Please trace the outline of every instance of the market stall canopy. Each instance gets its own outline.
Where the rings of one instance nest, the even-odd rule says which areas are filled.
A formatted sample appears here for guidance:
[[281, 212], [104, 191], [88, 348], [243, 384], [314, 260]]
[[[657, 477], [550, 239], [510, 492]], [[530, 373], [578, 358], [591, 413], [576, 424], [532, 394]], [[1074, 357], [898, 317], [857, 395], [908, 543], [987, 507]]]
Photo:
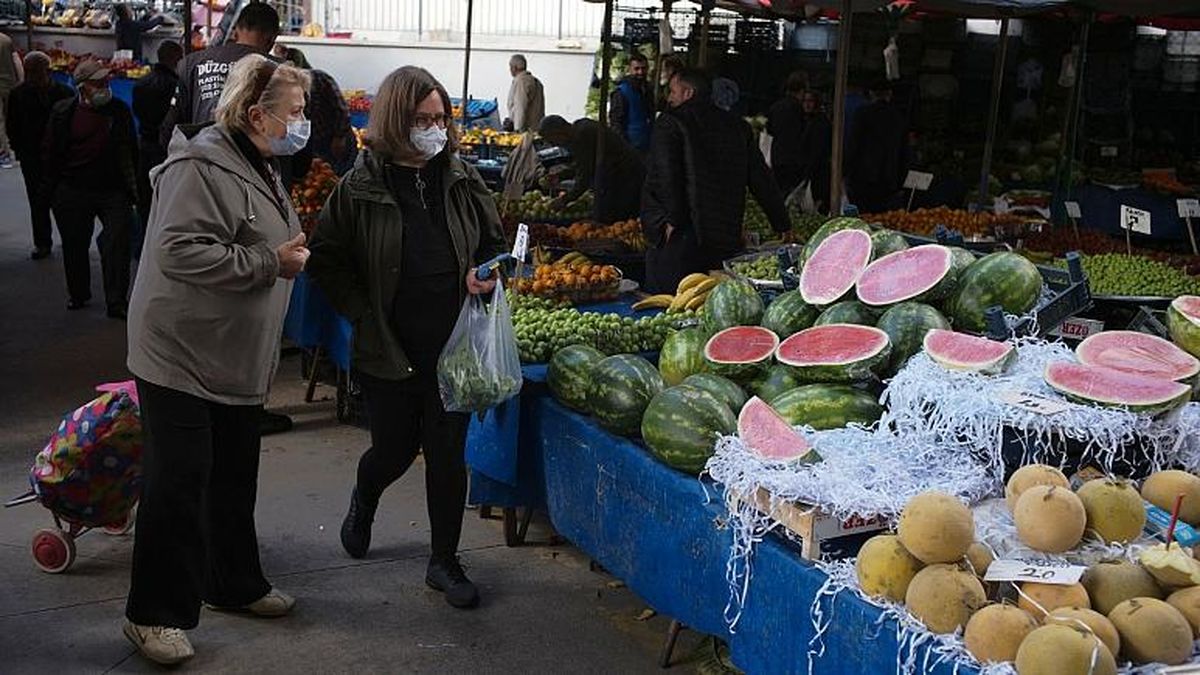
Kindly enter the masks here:
[[992, 18], [1015, 17], [1039, 14], [1067, 7], [1070, 3], [1066, 0], [919, 0], [912, 3], [915, 9], [922, 11], [933, 11], [960, 15], [975, 18]]
[[1100, 12], [1132, 17], [1200, 17], [1200, 0], [1074, 0], [1072, 4], [1092, 9]]

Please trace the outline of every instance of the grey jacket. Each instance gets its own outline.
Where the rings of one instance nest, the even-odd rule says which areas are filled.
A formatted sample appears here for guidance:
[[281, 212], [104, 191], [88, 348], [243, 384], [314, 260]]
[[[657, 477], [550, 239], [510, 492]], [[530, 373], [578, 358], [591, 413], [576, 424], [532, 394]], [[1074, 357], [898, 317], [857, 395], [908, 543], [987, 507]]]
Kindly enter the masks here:
[[269, 186], [238, 149], [230, 134], [219, 126], [209, 126], [189, 141], [180, 130], [173, 136], [167, 160], [150, 175], [154, 190], [143, 255], [130, 302], [128, 328], [128, 367], [138, 378], [218, 403], [233, 405], [255, 405], [264, 403], [278, 360], [282, 327], [292, 283], [278, 278], [277, 247], [300, 232], [300, 225], [290, 203], [278, 204]]

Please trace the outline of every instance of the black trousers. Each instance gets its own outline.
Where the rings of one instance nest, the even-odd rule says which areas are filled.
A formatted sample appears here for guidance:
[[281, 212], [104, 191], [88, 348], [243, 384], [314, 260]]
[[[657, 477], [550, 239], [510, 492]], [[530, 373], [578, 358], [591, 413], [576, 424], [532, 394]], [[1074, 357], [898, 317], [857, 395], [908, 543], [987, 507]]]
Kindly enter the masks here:
[[723, 260], [731, 255], [724, 255], [701, 245], [692, 232], [685, 230], [675, 230], [669, 241], [647, 250], [646, 268], [647, 293], [674, 293], [681, 279], [691, 273], [704, 272], [720, 268]]
[[197, 625], [202, 601], [218, 606], [244, 606], [264, 596], [271, 588], [261, 569], [254, 517], [260, 449], [259, 420], [263, 406], [233, 406], [214, 403], [182, 392], [137, 380], [145, 444], [142, 495], [138, 506], [130, 590], [125, 616], [135, 624], [190, 629]]
[[467, 486], [465, 443], [468, 418], [466, 414], [445, 412], [434, 377], [431, 372], [400, 381], [384, 380], [360, 373], [355, 373], [363, 392], [368, 414], [372, 445], [361, 458], [357, 470], [357, 486], [360, 499], [369, 504], [376, 504], [384, 490], [404, 474], [412, 464], [420, 450], [424, 456], [427, 506], [431, 528], [431, 551], [433, 557], [445, 559], [456, 554], [460, 539]]
[[62, 242], [62, 252], [69, 297], [77, 302], [91, 300], [89, 251], [96, 218], [100, 219], [102, 227], [97, 243], [100, 251], [105, 297], [108, 307], [124, 309], [127, 305], [130, 286], [132, 205], [130, 199], [120, 191], [84, 189], [64, 184], [58, 187], [54, 197], [53, 209]]
[[52, 246], [51, 205], [41, 194], [41, 160], [22, 156], [20, 166], [24, 181], [31, 217], [33, 241], [35, 248], [49, 250]]

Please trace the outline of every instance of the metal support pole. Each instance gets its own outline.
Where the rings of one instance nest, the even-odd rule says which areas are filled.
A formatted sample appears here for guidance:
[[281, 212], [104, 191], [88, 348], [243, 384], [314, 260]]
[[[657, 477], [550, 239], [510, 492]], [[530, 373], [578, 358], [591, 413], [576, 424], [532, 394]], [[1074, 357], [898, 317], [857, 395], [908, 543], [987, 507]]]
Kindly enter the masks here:
[[[611, 79], [611, 69], [612, 55], [610, 49], [612, 30], [613, 8], [614, 0], [606, 0], [602, 28], [601, 41], [602, 66], [599, 97], [599, 122], [602, 128], [607, 126], [608, 116], [608, 98]], [[598, 156], [603, 144], [603, 133], [599, 137]]]
[[699, 66], [704, 69], [708, 64], [709, 38], [709, 29], [711, 21], [711, 10], [705, 7], [701, 12], [701, 18], [700, 27], [702, 32], [699, 53]]
[[467, 0], [466, 35], [464, 61], [463, 83], [461, 104], [462, 108], [462, 125], [465, 130], [468, 118], [469, 84], [469, 73], [471, 52], [472, 34], [472, 24], [474, 0]]
[[1073, 166], [1076, 153], [1078, 132], [1083, 101], [1084, 89], [1083, 87], [1091, 27], [1095, 15], [1089, 12], [1081, 28], [1079, 47], [1079, 53], [1076, 58], [1075, 85], [1072, 89], [1065, 124], [1066, 129], [1063, 138], [1063, 151], [1060, 155], [1066, 167], [1060, 167], [1061, 185], [1060, 190], [1064, 200], [1071, 195]]
[[849, 52], [852, 22], [852, 0], [842, 0], [836, 60], [836, 78], [835, 82], [831, 163], [830, 212], [835, 215], [839, 214], [842, 196], [843, 168], [844, 157], [843, 140], [845, 133], [845, 109], [849, 64]]
[[563, 27], [564, 5], [564, 0], [559, 0], [558, 5], [558, 17], [557, 40], [563, 40]]
[[990, 171], [994, 149], [996, 129], [998, 122], [1005, 65], [1008, 47], [1009, 26], [1010, 20], [1006, 17], [1001, 20], [1000, 35], [994, 62], [990, 109], [982, 162], [977, 206], [976, 211], [981, 210], [988, 193], [990, 182]]
[[34, 25], [32, 21], [34, 14], [34, 5], [33, 0], [26, 0], [27, 11], [26, 24], [26, 35], [27, 39], [26, 52], [35, 50], [33, 44]]
[[417, 33], [418, 41], [422, 40], [423, 33], [424, 17], [424, 0], [418, 0], [417, 7]]

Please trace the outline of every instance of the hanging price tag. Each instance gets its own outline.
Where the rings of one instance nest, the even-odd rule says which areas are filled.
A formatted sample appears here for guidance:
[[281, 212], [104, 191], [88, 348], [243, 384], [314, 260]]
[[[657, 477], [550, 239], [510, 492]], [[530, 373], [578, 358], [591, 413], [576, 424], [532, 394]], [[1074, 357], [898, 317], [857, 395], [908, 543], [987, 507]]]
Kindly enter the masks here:
[[1109, 158], [1118, 156], [1118, 148], [1115, 146], [1102, 146], [1100, 149], [1100, 156], [1103, 157]]
[[906, 176], [904, 184], [904, 189], [924, 191], [928, 190], [932, 182], [934, 175], [930, 173], [909, 170]]
[[1069, 218], [1078, 219], [1082, 218], [1081, 209], [1079, 203], [1074, 201], [1064, 201], [1064, 207]]
[[1134, 232], [1148, 235], [1151, 234], [1151, 214], [1147, 211], [1131, 207], [1125, 205], [1121, 205], [1121, 224], [1122, 228]]
[[1023, 409], [1040, 415], [1053, 415], [1069, 409], [1070, 404], [1030, 393], [1012, 390], [1007, 390], [997, 395], [997, 400], [1003, 403]]
[[528, 231], [528, 226], [524, 223], [519, 223], [511, 254], [518, 262], [524, 262], [528, 249], [529, 236]]
[[985, 581], [1030, 582], [1059, 585], [1073, 585], [1079, 582], [1086, 568], [1064, 562], [1060, 563], [1050, 561], [1014, 559], [992, 561], [985, 576]]
[[1196, 218], [1200, 217], [1200, 200], [1194, 199], [1179, 199], [1177, 202], [1179, 218]]

